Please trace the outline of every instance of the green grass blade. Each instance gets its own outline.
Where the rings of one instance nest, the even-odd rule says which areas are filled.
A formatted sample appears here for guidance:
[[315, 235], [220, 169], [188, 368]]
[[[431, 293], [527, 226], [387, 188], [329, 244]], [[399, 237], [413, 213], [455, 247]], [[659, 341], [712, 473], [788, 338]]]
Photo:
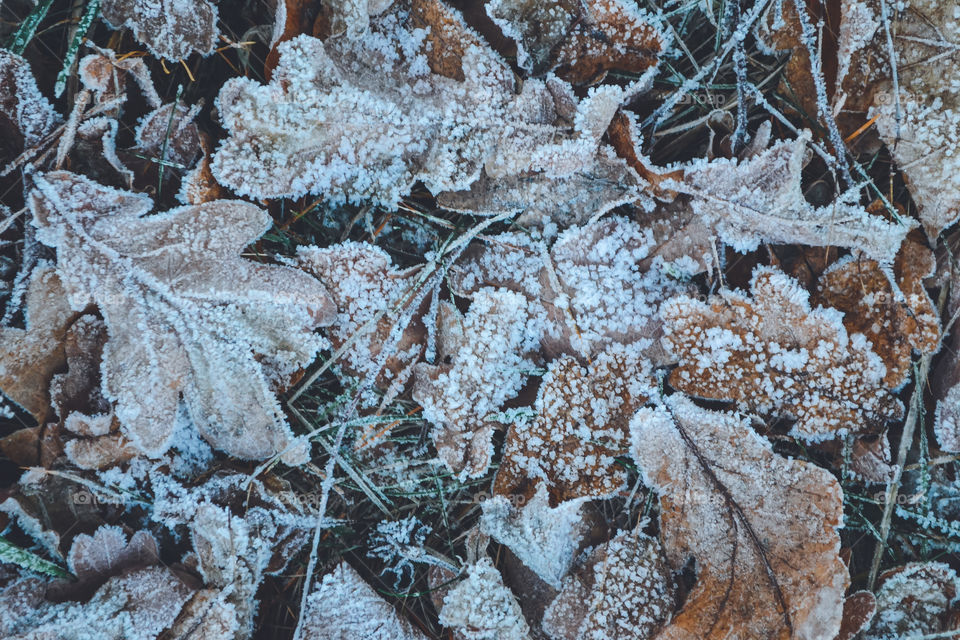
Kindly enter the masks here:
[[37, 4], [31, 12], [20, 25], [16, 32], [11, 37], [6, 48], [18, 55], [22, 54], [27, 45], [34, 36], [39, 23], [44, 19], [49, 9], [52, 4], [53, 0], [44, 0]]
[[81, 45], [89, 28], [99, 12], [100, 0], [91, 0], [86, 6], [82, 15], [77, 25], [77, 29], [70, 44], [66, 53], [62, 69], [58, 75], [54, 91], [56, 97], [60, 97], [65, 89], [68, 80], [72, 73], [72, 68], [76, 60]]
[[0, 561], [15, 564], [25, 569], [41, 574], [63, 578], [70, 577], [69, 573], [58, 565], [43, 558], [29, 551], [20, 548], [0, 536]]

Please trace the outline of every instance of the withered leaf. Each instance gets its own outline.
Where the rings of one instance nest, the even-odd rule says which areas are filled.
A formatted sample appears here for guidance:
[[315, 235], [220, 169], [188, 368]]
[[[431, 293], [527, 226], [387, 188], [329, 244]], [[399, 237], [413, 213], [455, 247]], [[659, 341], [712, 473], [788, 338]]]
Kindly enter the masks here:
[[[390, 256], [382, 249], [370, 243], [345, 242], [326, 248], [307, 246], [298, 248], [298, 266], [316, 277], [325, 285], [338, 309], [337, 319], [327, 333], [335, 350], [351, 339], [353, 346], [344, 353], [340, 361], [349, 374], [372, 380], [381, 389], [404, 385], [412, 372], [412, 365], [420, 360], [425, 350], [426, 329], [422, 320], [423, 309], [409, 309], [418, 268], [400, 270], [393, 266]], [[376, 316], [382, 312], [382, 316], [374, 323]], [[392, 338], [395, 331], [400, 334]]]
[[633, 412], [656, 393], [647, 359], [636, 344], [612, 348], [601, 353], [585, 368], [572, 357], [566, 356], [552, 362], [543, 380], [536, 401], [537, 415], [530, 424], [515, 423], [509, 431], [494, 486], [494, 493], [532, 498], [539, 483], [547, 485], [553, 504], [582, 497], [599, 498], [610, 496], [626, 483], [626, 472], [614, 460], [615, 456], [624, 455], [628, 448], [628, 424]]
[[465, 640], [529, 640], [529, 629], [515, 596], [503, 583], [502, 576], [488, 556], [483, 556], [467, 568], [468, 576], [448, 590], [442, 605], [438, 621], [446, 627], [453, 628]]
[[52, 376], [65, 362], [63, 342], [70, 323], [77, 314], [72, 310], [60, 278], [52, 266], [43, 264], [35, 269], [30, 279], [26, 296], [25, 329], [13, 327], [0, 327], [0, 387], [5, 395], [28, 411], [42, 425], [47, 417], [50, 403], [48, 391]]
[[869, 640], [885, 640], [889, 638], [904, 638], [960, 630], [960, 618], [953, 602], [960, 591], [960, 580], [952, 568], [941, 562], [915, 562], [892, 570], [881, 576], [883, 581], [876, 595], [876, 613], [864, 637]]
[[751, 428], [748, 421], [733, 414], [706, 410], [675, 394], [662, 407], [640, 409], [632, 422], [632, 454], [642, 470], [644, 481], [659, 493], [661, 510], [661, 539], [671, 568], [678, 571], [692, 556], [696, 561], [696, 582], [682, 609], [656, 637], [660, 639], [703, 638], [810, 639], [834, 638], [840, 627], [844, 594], [850, 580], [839, 554], [843, 506], [842, 490], [831, 474], [806, 462], [779, 457]]
[[10, 160], [48, 135], [61, 120], [48, 100], [40, 93], [28, 62], [20, 56], [4, 49], [0, 51], [0, 168]]
[[885, 367], [863, 334], [848, 334], [839, 311], [820, 307], [811, 310], [808, 293], [794, 280], [770, 267], [758, 267], [751, 278], [751, 296], [727, 290], [704, 301], [678, 296], [661, 307], [665, 325], [664, 344], [680, 361], [668, 380], [674, 388], [700, 398], [734, 401], [749, 411], [797, 419], [790, 434], [808, 441], [821, 441], [843, 433], [860, 431], [871, 425], [902, 417], [903, 407], [884, 387]]
[[212, 54], [219, 32], [217, 25], [218, 14], [216, 6], [207, 0], [160, 0], [156, 2], [141, 2], [137, 0], [103, 0], [100, 6], [101, 16], [114, 28], [128, 27], [132, 30], [135, 38], [146, 46], [155, 55], [173, 61], [184, 59], [194, 52], [204, 55]]
[[914, 239], [906, 239], [894, 265], [899, 290], [894, 287], [887, 275], [876, 261], [854, 256], [835, 263], [823, 273], [818, 283], [815, 301], [845, 312], [843, 322], [849, 334], [862, 333], [871, 342], [873, 351], [879, 355], [886, 368], [883, 385], [892, 389], [900, 388], [910, 377], [912, 352], [933, 353], [939, 346], [940, 331], [938, 314], [923, 284], [923, 279], [933, 271], [935, 263], [932, 251]]
[[393, 607], [362, 579], [352, 567], [344, 561], [338, 564], [331, 572], [324, 576], [320, 585], [311, 593], [306, 602], [306, 610], [300, 613], [305, 617], [303, 624], [303, 637], [313, 640], [345, 640], [349, 638], [376, 640], [425, 640], [425, 636], [397, 614]]
[[658, 541], [639, 532], [626, 531], [592, 551], [582, 566], [564, 580], [563, 589], [545, 611], [543, 627], [553, 640], [590, 640], [602, 638], [625, 640], [644, 640], [651, 637], [670, 616], [674, 607], [672, 578]]
[[220, 201], [146, 217], [153, 204], [146, 196], [108, 188], [66, 171], [39, 175], [29, 201], [40, 239], [58, 250], [58, 269], [75, 309], [94, 301], [104, 318], [111, 336], [103, 355], [103, 395], [117, 403], [116, 414], [134, 444], [148, 455], [159, 456], [169, 448], [181, 395], [197, 428], [211, 444], [241, 458], [264, 458], [281, 452], [290, 463], [304, 458], [305, 452], [294, 440], [273, 390], [274, 386], [310, 362], [323, 342], [311, 329], [332, 320], [335, 310], [322, 284], [296, 269], [255, 263], [239, 258], [239, 251], [269, 228], [270, 218], [256, 206], [237, 201]]
[[697, 215], [714, 230], [724, 242], [741, 252], [754, 250], [762, 243], [803, 244], [814, 246], [841, 246], [859, 250], [882, 264], [892, 264], [903, 240], [916, 223], [912, 218], [889, 222], [880, 216], [872, 215], [859, 205], [855, 193], [842, 194], [830, 205], [816, 208], [805, 200], [801, 187], [801, 175], [808, 156], [806, 146], [811, 137], [809, 131], [803, 131], [796, 139], [782, 141], [746, 160], [720, 158], [707, 162], [699, 161], [685, 168], [683, 179], [671, 179], [663, 182], [664, 186], [693, 196], [691, 203]]
[[449, 364], [418, 364], [415, 369], [414, 399], [423, 406], [423, 416], [435, 425], [432, 435], [439, 457], [451, 471], [463, 477], [477, 477], [485, 472], [491, 460], [493, 431], [500, 425], [493, 416], [505, 401], [517, 394], [534, 364], [530, 357], [538, 348], [542, 331], [543, 318], [522, 295], [502, 289], [487, 288], [477, 292], [466, 316], [460, 318], [455, 307], [442, 302], [438, 319], [438, 349], [441, 362], [449, 358]]

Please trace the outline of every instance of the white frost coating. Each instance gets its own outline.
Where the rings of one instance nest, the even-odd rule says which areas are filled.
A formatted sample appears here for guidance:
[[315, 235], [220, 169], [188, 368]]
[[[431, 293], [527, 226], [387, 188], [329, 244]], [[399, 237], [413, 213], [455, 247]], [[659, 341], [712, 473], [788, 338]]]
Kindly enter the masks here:
[[110, 337], [103, 354], [103, 390], [106, 397], [117, 402], [116, 414], [134, 443], [149, 456], [160, 456], [171, 446], [181, 394], [198, 429], [211, 444], [241, 458], [263, 458], [282, 452], [289, 463], [302, 461], [307, 451], [295, 442], [272, 387], [309, 363], [324, 343], [311, 329], [332, 320], [335, 309], [321, 284], [293, 268], [257, 264], [240, 258], [239, 251], [269, 228], [269, 216], [253, 205], [234, 201], [219, 201], [143, 218], [153, 205], [148, 197], [106, 187], [67, 172], [56, 172], [37, 177], [30, 204], [41, 241], [58, 249], [58, 267], [74, 309], [96, 302], [106, 322]]
[[49, 101], [40, 93], [28, 62], [23, 57], [0, 48], [0, 119], [8, 120], [23, 137], [23, 148], [29, 148], [50, 132], [61, 120]]
[[944, 397], [937, 402], [936, 413], [934, 428], [938, 441], [942, 449], [949, 452], [960, 452], [960, 384], [956, 384], [947, 391]]
[[446, 627], [455, 629], [459, 637], [465, 640], [529, 640], [529, 628], [523, 617], [520, 607], [514, 595], [503, 583], [502, 577], [489, 557], [484, 556], [468, 568], [469, 576], [454, 586], [445, 596], [439, 618], [440, 623]]
[[172, 61], [184, 59], [195, 52], [205, 56], [213, 52], [219, 32], [216, 26], [218, 15], [216, 6], [207, 0], [103, 0], [100, 6], [101, 15], [108, 24], [116, 29], [127, 27], [132, 30], [135, 38], [146, 46], [154, 54]]
[[466, 317], [460, 318], [456, 309], [448, 303], [441, 303], [438, 340], [441, 359], [450, 357], [450, 364], [432, 365], [421, 363], [416, 366], [413, 397], [423, 408], [423, 416], [435, 426], [432, 436], [440, 458], [451, 471], [463, 477], [481, 476], [489, 465], [492, 454], [492, 436], [497, 423], [487, 418], [520, 390], [534, 364], [530, 356], [538, 350], [543, 328], [543, 314], [519, 294], [503, 289], [486, 288], [477, 292]]
[[803, 131], [797, 139], [782, 141], [748, 160], [724, 159], [696, 161], [685, 168], [685, 177], [681, 180], [667, 180], [663, 186], [693, 195], [692, 205], [696, 213], [715, 230], [724, 242], [740, 252], [753, 251], [762, 243], [803, 244], [814, 246], [840, 246], [860, 250], [882, 264], [892, 264], [902, 241], [917, 224], [913, 219], [905, 219], [900, 222], [887, 222], [882, 217], [869, 214], [857, 204], [858, 196], [854, 193], [842, 194], [832, 205], [816, 208], [805, 201], [801, 187], [801, 173], [808, 156], [806, 146], [811, 137], [810, 131]]
[[868, 640], [887, 640], [934, 635], [956, 629], [956, 625], [949, 622], [954, 610], [953, 601], [960, 592], [960, 580], [954, 570], [946, 564], [939, 562], [914, 562], [906, 565], [884, 581], [877, 592], [877, 611], [864, 637]]
[[427, 640], [425, 636], [397, 614], [393, 607], [362, 579], [350, 565], [343, 561], [324, 577], [321, 583], [306, 599], [306, 610], [300, 613], [305, 618], [302, 625], [303, 637], [312, 640]]
[[481, 520], [481, 530], [509, 548], [528, 567], [554, 588], [560, 588], [563, 579], [569, 571], [587, 532], [587, 527], [580, 510], [587, 498], [564, 501], [555, 508], [550, 508], [548, 491], [544, 484], [540, 484], [535, 495], [530, 501], [518, 508], [506, 497], [494, 496], [483, 503], [483, 514]]

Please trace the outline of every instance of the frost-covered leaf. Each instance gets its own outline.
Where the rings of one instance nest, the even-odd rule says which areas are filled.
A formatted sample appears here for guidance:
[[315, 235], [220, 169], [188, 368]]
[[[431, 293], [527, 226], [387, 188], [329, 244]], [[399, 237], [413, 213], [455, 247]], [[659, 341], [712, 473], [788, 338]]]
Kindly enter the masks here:
[[368, 200], [392, 208], [418, 179], [434, 192], [464, 189], [476, 178], [493, 139], [486, 129], [502, 125], [503, 110], [513, 81], [508, 68], [459, 19], [456, 13], [437, 3], [436, 19], [446, 19], [443, 32], [453, 46], [464, 48], [459, 62], [464, 78], [463, 82], [432, 71], [427, 51], [431, 44], [447, 46], [420, 26], [409, 23], [429, 14], [391, 11], [373, 20], [364, 37], [321, 40], [304, 35], [279, 45], [280, 61], [269, 85], [261, 85], [249, 79], [229, 79], [218, 98], [220, 117], [230, 134], [214, 156], [213, 171], [218, 180], [242, 194], [270, 197], [318, 193], [331, 202]]
[[383, 390], [394, 384], [402, 388], [412, 371], [412, 366], [424, 354], [426, 329], [421, 317], [424, 310], [409, 310], [410, 295], [416, 282], [417, 268], [399, 270], [393, 266], [390, 256], [382, 249], [370, 243], [344, 242], [327, 248], [307, 246], [298, 248], [298, 266], [316, 277], [325, 285], [338, 309], [337, 318], [327, 332], [334, 349], [339, 349], [350, 339], [352, 345], [342, 356], [340, 362], [349, 374], [373, 381]]
[[177, 168], [185, 169], [191, 167], [201, 152], [201, 141], [199, 129], [194, 120], [197, 114], [198, 109], [174, 103], [168, 103], [155, 109], [143, 117], [135, 131], [135, 143], [134, 152], [143, 155], [150, 161], [160, 164], [166, 163]]
[[162, 101], [157, 92], [144, 59], [139, 57], [120, 57], [111, 49], [92, 46], [94, 52], [82, 58], [78, 64], [78, 75], [85, 88], [93, 92], [98, 103], [103, 103], [116, 99], [125, 100], [128, 79], [134, 80], [150, 107], [157, 109], [161, 107]]
[[[869, 108], [862, 120], [876, 116], [876, 128], [903, 174], [919, 211], [919, 216], [929, 238], [933, 239], [960, 217], [960, 166], [953, 148], [960, 137], [960, 95], [957, 90], [960, 79], [960, 30], [954, 5], [933, 0], [914, 0], [896, 9], [887, 6], [890, 36], [884, 26], [883, 3], [879, 0], [848, 1], [842, 4], [841, 37], [852, 42], [846, 51], [841, 50], [841, 83], [848, 97], [845, 107], [857, 111]], [[894, 84], [893, 66], [898, 78]], [[891, 46], [895, 59], [890, 60]]]
[[549, 357], [565, 354], [590, 358], [609, 346], [654, 341], [646, 353], [658, 361], [662, 359], [657, 342], [662, 332], [659, 310], [662, 301], [679, 292], [686, 290], [686, 286], [665, 276], [661, 270], [650, 267], [650, 258], [656, 247], [652, 233], [637, 223], [622, 217], [612, 217], [579, 227], [573, 227], [561, 234], [548, 253], [542, 241], [512, 233], [495, 236], [484, 246], [475, 245], [451, 271], [451, 283], [458, 294], [469, 296], [483, 286], [500, 286], [519, 291], [545, 310], [548, 317], [542, 346]]
[[655, 26], [651, 16], [636, 7], [635, 3], [623, 0], [494, 0], [486, 5], [487, 12], [506, 35], [516, 41], [518, 65], [537, 75], [554, 68], [559, 76], [576, 84], [585, 84], [600, 80], [607, 71], [615, 69], [624, 73], [639, 74], [656, 65], [665, 45], [665, 39]]
[[960, 629], [960, 620], [954, 605], [954, 600], [960, 592], [960, 580], [954, 570], [944, 563], [936, 562], [921, 563], [917, 561], [887, 573], [876, 595], [878, 609], [864, 637], [868, 640], [888, 640], [936, 634]]
[[71, 308], [60, 278], [50, 265], [42, 264], [36, 268], [31, 276], [26, 294], [25, 329], [13, 327], [0, 327], [0, 387], [5, 395], [31, 413], [39, 424], [43, 424], [48, 414], [50, 399], [48, 392], [51, 377], [65, 362], [63, 342], [69, 325], [76, 314]]
[[281, 452], [289, 462], [303, 460], [304, 450], [294, 440], [272, 388], [310, 362], [322, 344], [312, 329], [331, 320], [335, 309], [321, 284], [293, 268], [257, 264], [240, 258], [238, 252], [269, 228], [269, 217], [256, 206], [236, 201], [220, 201], [144, 217], [153, 205], [147, 197], [102, 186], [65, 171], [38, 176], [29, 201], [40, 240], [57, 249], [59, 272], [75, 308], [83, 309], [91, 300], [98, 305], [111, 334], [103, 355], [103, 395], [117, 403], [116, 413], [127, 434], [144, 453], [157, 457], [169, 448], [181, 395], [197, 428], [212, 444], [240, 458], [264, 458]]
[[751, 297], [729, 290], [703, 301], [679, 296], [662, 305], [665, 330], [664, 344], [680, 361], [668, 380], [674, 388], [700, 398], [734, 401], [749, 411], [795, 418], [791, 434], [809, 441], [821, 441], [848, 432], [857, 432], [902, 416], [903, 406], [884, 388], [885, 367], [863, 334], [848, 334], [839, 311], [820, 307], [811, 310], [808, 293], [784, 273], [768, 267], [757, 267], [751, 281]]
[[806, 146], [811, 134], [805, 130], [796, 139], [779, 142], [754, 157], [741, 161], [723, 158], [695, 163], [686, 168], [683, 180], [666, 180], [665, 185], [693, 196], [691, 203], [695, 211], [719, 236], [725, 243], [742, 252], [755, 250], [761, 243], [802, 244], [814, 246], [840, 246], [859, 250], [880, 263], [888, 265], [893, 262], [903, 239], [916, 224], [912, 219], [890, 222], [869, 213], [857, 203], [854, 193], [843, 194], [829, 206], [815, 207], [805, 200], [801, 187], [801, 173], [808, 156]]
[[581, 549], [588, 527], [581, 510], [586, 498], [569, 500], [551, 508], [549, 494], [545, 485], [541, 483], [531, 499], [521, 497], [512, 500], [501, 495], [496, 495], [483, 502], [482, 531], [508, 547], [524, 564], [546, 582], [555, 588], [560, 588], [562, 580], [568, 573], [577, 554]]
[[612, 347], [596, 356], [587, 368], [582, 366], [573, 357], [565, 356], [551, 363], [540, 387], [535, 406], [538, 415], [531, 423], [515, 423], [509, 431], [494, 486], [494, 493], [532, 498], [539, 483], [547, 485], [553, 504], [582, 497], [601, 498], [611, 495], [626, 483], [626, 473], [614, 460], [615, 456], [626, 454], [628, 447], [628, 424], [633, 412], [656, 393], [648, 363], [639, 344], [621, 347]]
[[529, 629], [515, 596], [503, 583], [502, 577], [489, 557], [483, 556], [467, 568], [468, 576], [451, 588], [444, 597], [439, 619], [441, 624], [456, 631], [464, 640], [529, 640]]
[[932, 353], [938, 348], [940, 333], [938, 314], [923, 284], [923, 279], [932, 273], [935, 263], [932, 251], [916, 240], [908, 239], [903, 244], [894, 266], [898, 289], [894, 287], [887, 275], [876, 261], [854, 256], [840, 260], [823, 273], [818, 283], [815, 301], [844, 312], [843, 323], [850, 334], [862, 333], [871, 342], [873, 351], [879, 355], [886, 368], [883, 385], [892, 389], [900, 388], [910, 377], [913, 351]]
[[320, 584], [307, 598], [303, 625], [303, 637], [312, 640], [349, 640], [362, 638], [366, 640], [426, 640], [425, 636], [397, 614], [395, 610], [344, 561], [325, 576]]
[[115, 29], [126, 27], [132, 30], [135, 38], [146, 46], [155, 55], [173, 61], [184, 59], [195, 52], [205, 55], [211, 54], [220, 33], [216, 25], [218, 17], [216, 6], [207, 0], [158, 0], [154, 2], [144, 2], [137, 0], [101, 0], [100, 15]]
[[0, 167], [18, 154], [37, 143], [60, 123], [60, 118], [48, 100], [40, 93], [28, 62], [23, 58], [5, 49], [0, 49]]
[[669, 617], [674, 607], [672, 575], [666, 564], [660, 544], [657, 540], [638, 532], [622, 532], [611, 540], [596, 548], [577, 571], [565, 579], [562, 590], [546, 610], [543, 623], [544, 629], [553, 640], [645, 640], [651, 637]]
[[381, 14], [392, 4], [394, 0], [321, 0], [324, 7], [329, 13], [329, 27], [330, 35], [338, 35], [345, 32], [349, 35], [355, 37], [362, 34], [368, 27], [370, 17]]
[[871, 621], [876, 613], [877, 603], [874, 594], [868, 591], [859, 591], [850, 595], [845, 599], [843, 609], [843, 617], [840, 629], [834, 640], [853, 640]]
[[661, 538], [671, 569], [680, 570], [692, 556], [696, 561], [696, 582], [682, 609], [658, 635], [658, 639], [705, 638], [803, 638], [811, 640], [834, 637], [840, 627], [844, 594], [850, 578], [839, 555], [843, 505], [842, 490], [831, 474], [804, 461], [782, 458], [737, 415], [701, 409], [685, 398], [674, 394], [660, 408], [639, 410], [631, 424], [632, 454], [642, 470], [644, 481], [660, 494]]
[[413, 397], [424, 408], [423, 416], [435, 425], [432, 435], [439, 457], [451, 471], [464, 477], [482, 476], [491, 462], [493, 433], [500, 425], [490, 416], [520, 390], [534, 364], [530, 358], [539, 345], [543, 324], [542, 314], [521, 295], [504, 289], [485, 288], [477, 292], [467, 313], [463, 318], [450, 303], [442, 303], [438, 320], [438, 349], [441, 362], [449, 357], [449, 364], [430, 365], [422, 362], [416, 366]]

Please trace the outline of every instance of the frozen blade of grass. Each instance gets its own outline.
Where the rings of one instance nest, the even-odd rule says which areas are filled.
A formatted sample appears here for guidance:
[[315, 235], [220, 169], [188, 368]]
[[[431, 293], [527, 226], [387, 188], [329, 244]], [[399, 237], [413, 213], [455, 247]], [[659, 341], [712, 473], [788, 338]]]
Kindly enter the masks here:
[[63, 66], [57, 77], [54, 92], [55, 97], [59, 98], [62, 94], [70, 77], [74, 72], [74, 67], [80, 47], [84, 40], [86, 33], [99, 12], [100, 0], [91, 0], [86, 6], [80, 20], [73, 28], [73, 34], [63, 62]]
[[16, 546], [0, 535], [0, 562], [16, 564], [20, 567], [39, 574], [62, 578], [67, 578], [72, 575], [60, 566], [29, 551]]
[[54, 0], [44, 0], [38, 3], [23, 21], [11, 37], [6, 46], [6, 48], [16, 54], [21, 55], [30, 41], [32, 40], [40, 23], [45, 18]]

